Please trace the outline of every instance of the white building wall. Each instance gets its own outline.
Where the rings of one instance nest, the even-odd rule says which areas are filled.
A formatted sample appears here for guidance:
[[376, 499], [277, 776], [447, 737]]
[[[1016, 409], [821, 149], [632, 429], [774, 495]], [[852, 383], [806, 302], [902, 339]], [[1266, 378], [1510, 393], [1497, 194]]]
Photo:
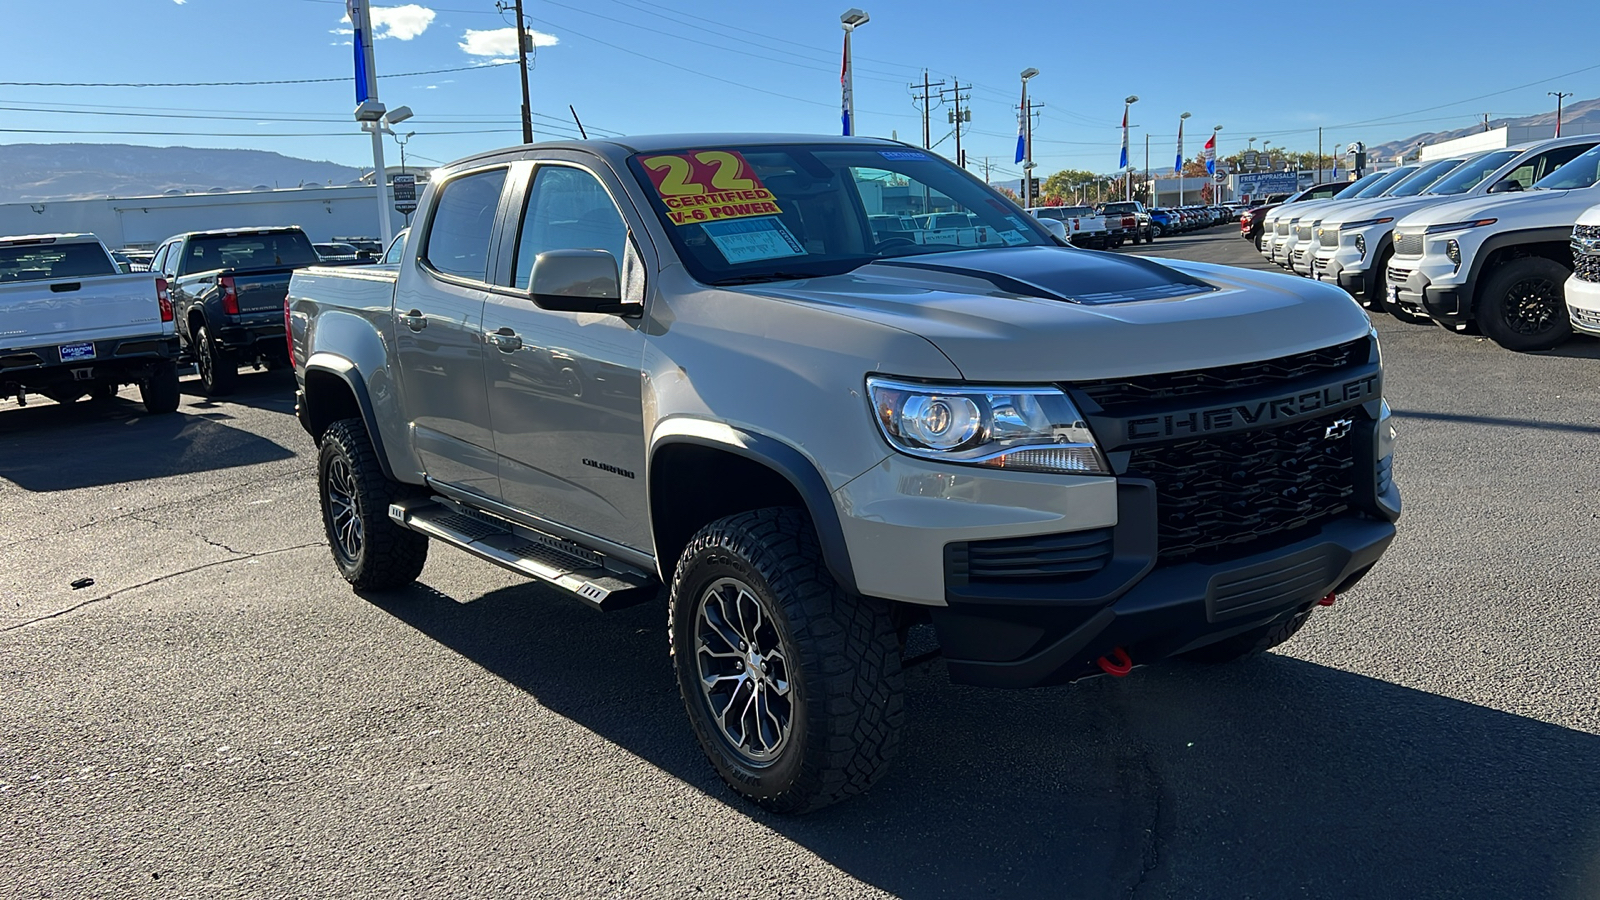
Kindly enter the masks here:
[[[151, 248], [171, 235], [188, 231], [242, 227], [299, 225], [313, 241], [328, 241], [337, 236], [378, 235], [375, 190], [370, 186], [344, 186], [63, 201], [0, 204], [0, 235], [84, 232], [96, 233], [110, 248], [136, 247]], [[392, 230], [404, 228], [405, 217], [390, 210]]]

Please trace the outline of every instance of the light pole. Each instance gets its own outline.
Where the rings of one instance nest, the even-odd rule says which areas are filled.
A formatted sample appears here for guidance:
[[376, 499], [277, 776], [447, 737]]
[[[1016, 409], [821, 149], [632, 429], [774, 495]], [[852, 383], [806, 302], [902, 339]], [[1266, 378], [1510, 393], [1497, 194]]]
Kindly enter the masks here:
[[1022, 96], [1020, 111], [1022, 119], [1019, 131], [1023, 161], [1023, 187], [1024, 209], [1032, 208], [1034, 204], [1031, 173], [1035, 167], [1031, 153], [1031, 108], [1028, 97], [1028, 81], [1039, 74], [1039, 69], [1030, 66], [1020, 72]]
[[1255, 137], [1249, 137], [1247, 146], [1248, 164], [1251, 171], [1255, 171], [1254, 152], [1253, 144], [1258, 139]]
[[1125, 98], [1125, 110], [1123, 124], [1122, 156], [1121, 167], [1128, 172], [1125, 176], [1125, 200], [1131, 200], [1131, 169], [1129, 156], [1128, 131], [1128, 119], [1131, 105], [1139, 100], [1138, 95], [1130, 95]]
[[851, 8], [842, 14], [840, 18], [844, 32], [843, 61], [841, 80], [842, 100], [842, 135], [852, 137], [855, 133], [855, 114], [853, 96], [853, 75], [851, 42], [854, 29], [870, 21], [869, 14], [858, 8]]
[[1266, 157], [1266, 167], [1269, 172], [1272, 168], [1272, 162], [1270, 150], [1271, 141], [1266, 139], [1263, 143], [1263, 148], [1262, 152]]
[[1574, 95], [1570, 92], [1547, 92], [1547, 95], [1556, 97], [1557, 101], [1557, 115], [1555, 132], [1554, 136], [1558, 138], [1561, 136], [1562, 116], [1562, 102], [1564, 98]]
[[1184, 179], [1183, 164], [1184, 160], [1183, 143], [1183, 132], [1185, 120], [1191, 117], [1192, 113], [1185, 111], [1180, 116], [1180, 123], [1178, 135], [1177, 160], [1175, 171], [1179, 185], [1179, 206], [1183, 207], [1184, 197]]
[[1219, 156], [1218, 152], [1219, 134], [1224, 126], [1216, 125], [1213, 129], [1211, 160], [1213, 164], [1207, 174], [1210, 178], [1212, 194], [1214, 204], [1219, 204], [1221, 200], [1216, 175], [1216, 161]]

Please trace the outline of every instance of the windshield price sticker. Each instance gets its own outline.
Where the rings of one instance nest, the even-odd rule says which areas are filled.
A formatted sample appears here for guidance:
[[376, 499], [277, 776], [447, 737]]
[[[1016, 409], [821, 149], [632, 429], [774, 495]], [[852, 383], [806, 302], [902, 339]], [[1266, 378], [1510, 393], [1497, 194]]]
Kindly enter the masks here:
[[742, 218], [782, 214], [773, 194], [761, 183], [750, 163], [737, 151], [707, 150], [688, 153], [655, 156], [640, 160], [666, 207], [669, 220], [679, 226]]
[[1028, 239], [1019, 231], [1015, 230], [1009, 230], [998, 233], [1001, 238], [1008, 246], [1014, 246], [1027, 243]]
[[735, 264], [806, 255], [806, 251], [777, 217], [745, 219], [741, 221], [721, 221], [705, 223], [702, 229], [715, 244], [729, 263]]

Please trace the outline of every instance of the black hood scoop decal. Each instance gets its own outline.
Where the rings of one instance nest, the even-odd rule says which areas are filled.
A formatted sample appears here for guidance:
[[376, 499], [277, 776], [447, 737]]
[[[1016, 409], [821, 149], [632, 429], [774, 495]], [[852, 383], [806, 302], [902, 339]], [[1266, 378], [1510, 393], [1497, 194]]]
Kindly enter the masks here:
[[857, 274], [878, 274], [888, 277], [906, 277], [906, 270], [920, 270], [983, 280], [1008, 293], [1092, 305], [1174, 298], [1216, 291], [1218, 287], [1144, 258], [1101, 252], [1045, 247], [1016, 248], [957, 251], [896, 259], [881, 260], [857, 270]]

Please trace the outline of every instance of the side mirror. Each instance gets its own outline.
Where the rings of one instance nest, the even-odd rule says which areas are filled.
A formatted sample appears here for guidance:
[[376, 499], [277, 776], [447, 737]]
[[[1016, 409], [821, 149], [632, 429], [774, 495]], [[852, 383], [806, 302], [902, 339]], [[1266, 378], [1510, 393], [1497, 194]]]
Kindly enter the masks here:
[[1064, 242], [1068, 240], [1068, 237], [1065, 225], [1061, 221], [1054, 219], [1042, 219], [1038, 222], [1056, 239]]
[[1486, 193], [1491, 194], [1495, 194], [1513, 192], [1519, 192], [1524, 190], [1520, 182], [1510, 179], [1503, 179], [1490, 187]]
[[622, 304], [619, 270], [615, 257], [609, 251], [594, 249], [566, 249], [543, 252], [537, 255], [531, 272], [529, 292], [533, 302], [542, 308], [555, 311], [625, 315], [639, 312], [635, 306]]

